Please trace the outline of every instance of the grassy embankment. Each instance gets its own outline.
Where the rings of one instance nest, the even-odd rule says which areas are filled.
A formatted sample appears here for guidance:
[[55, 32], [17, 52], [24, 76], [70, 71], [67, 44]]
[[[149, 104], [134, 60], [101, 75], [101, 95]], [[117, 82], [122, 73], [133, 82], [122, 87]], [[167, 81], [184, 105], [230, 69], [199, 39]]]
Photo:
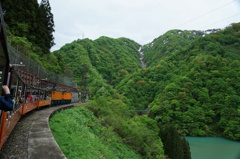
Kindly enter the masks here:
[[99, 158], [112, 158], [110, 159], [119, 158], [127, 158], [136, 159], [141, 157], [128, 147], [122, 143], [121, 139], [118, 135], [108, 128], [105, 127], [100, 124], [97, 119], [92, 112], [82, 107], [78, 107], [71, 109], [65, 110], [60, 113], [55, 114], [50, 120], [50, 124], [51, 130], [57, 142], [67, 158], [71, 159], [76, 158], [87, 159], [92, 158], [90, 159]]

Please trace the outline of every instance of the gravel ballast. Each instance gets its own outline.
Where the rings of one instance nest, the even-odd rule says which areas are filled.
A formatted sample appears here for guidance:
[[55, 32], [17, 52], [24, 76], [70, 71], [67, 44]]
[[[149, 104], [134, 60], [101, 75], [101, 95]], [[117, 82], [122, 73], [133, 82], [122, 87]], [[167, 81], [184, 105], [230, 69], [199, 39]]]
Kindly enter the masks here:
[[28, 140], [29, 130], [31, 126], [32, 123], [36, 117], [36, 111], [33, 111], [23, 116], [16, 125], [12, 132], [5, 143], [4, 144], [0, 152], [1, 152], [0, 158], [13, 159], [27, 159], [28, 157]]

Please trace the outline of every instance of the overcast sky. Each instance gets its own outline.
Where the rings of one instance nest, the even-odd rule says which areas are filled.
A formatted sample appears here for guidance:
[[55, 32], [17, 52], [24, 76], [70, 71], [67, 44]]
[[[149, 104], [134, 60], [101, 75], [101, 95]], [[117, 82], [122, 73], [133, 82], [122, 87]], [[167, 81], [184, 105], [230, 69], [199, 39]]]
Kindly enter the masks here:
[[230, 24], [236, 22], [240, 22], [240, 0], [49, 0], [52, 10], [54, 16], [55, 30], [54, 36], [56, 45], [52, 47], [52, 51], [57, 50], [65, 44], [78, 39], [87, 38], [94, 40], [102, 36], [107, 36], [113, 38], [126, 37], [135, 41], [142, 45], [149, 43], [154, 39], [172, 29], [191, 30], [205, 30], [213, 28], [224, 28]]

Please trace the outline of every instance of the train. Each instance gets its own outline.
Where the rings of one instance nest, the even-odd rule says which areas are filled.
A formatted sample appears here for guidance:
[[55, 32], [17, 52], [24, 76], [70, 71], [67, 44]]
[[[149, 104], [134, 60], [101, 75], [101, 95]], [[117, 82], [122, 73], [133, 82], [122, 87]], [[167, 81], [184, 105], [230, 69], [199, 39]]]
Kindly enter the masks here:
[[73, 82], [68, 78], [62, 76], [48, 71], [41, 67], [41, 66], [13, 48], [7, 43], [7, 39], [4, 23], [3, 13], [2, 8], [0, 3], [0, 91], [4, 96], [4, 93], [2, 89], [2, 85], [6, 85], [8, 86], [13, 97], [13, 111], [6, 111], [0, 110], [0, 149], [7, 140], [13, 129], [16, 125], [22, 116], [33, 110], [41, 107], [58, 105], [70, 103], [79, 101], [77, 84]]

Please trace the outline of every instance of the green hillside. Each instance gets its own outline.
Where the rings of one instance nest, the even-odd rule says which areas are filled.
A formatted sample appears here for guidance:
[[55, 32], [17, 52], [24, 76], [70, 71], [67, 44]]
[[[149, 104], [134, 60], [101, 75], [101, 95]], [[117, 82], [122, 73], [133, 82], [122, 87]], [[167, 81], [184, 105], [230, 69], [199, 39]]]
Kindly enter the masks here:
[[50, 121], [51, 130], [62, 151], [63, 151], [66, 157], [70, 159], [73, 158], [89, 159], [105, 158], [109, 158], [113, 159], [118, 158], [124, 158], [138, 159], [142, 158], [131, 149], [123, 144], [121, 138], [115, 133], [110, 129], [108, 129], [100, 124], [97, 119], [92, 112], [88, 110], [80, 107], [63, 111], [53, 116]]
[[[134, 72], [138, 68], [140, 68], [139, 54], [138, 50], [140, 45], [133, 41], [129, 39], [125, 38], [114, 39], [106, 37], [101, 37], [94, 41], [89, 39], [77, 40], [73, 42], [62, 47], [57, 53], [61, 54], [65, 54], [67, 63], [75, 62], [78, 60], [72, 57], [71, 51], [76, 50], [77, 46], [83, 48], [79, 52], [80, 57], [76, 58], [80, 58], [83, 56], [88, 58], [88, 63], [96, 69], [109, 84], [113, 84], [120, 81], [126, 74]], [[68, 65], [74, 68], [75, 66]]]
[[144, 109], [151, 106], [149, 116], [162, 124], [169, 123], [173, 123], [183, 135], [200, 136], [223, 136], [235, 140], [240, 140], [240, 129], [239, 125], [240, 121], [239, 115], [240, 111], [239, 82], [238, 83], [240, 65], [239, 61], [240, 33], [240, 24], [235, 24], [222, 31], [204, 36], [196, 39], [187, 47], [162, 55], [162, 51], [154, 52], [155, 48], [162, 45], [162, 40], [158, 44], [156, 41], [152, 47], [148, 45], [148, 50], [153, 56], [160, 54], [161, 58], [159, 61], [151, 62], [155, 66], [140, 70], [122, 81], [116, 88], [132, 102], [136, 109]]
[[240, 24], [235, 24], [217, 33], [207, 35], [204, 37], [194, 41], [192, 45], [178, 54], [165, 59], [168, 63], [172, 63], [173, 67], [172, 71], [167, 73], [171, 78], [165, 80], [165, 84], [161, 86], [153, 102], [150, 104], [151, 108], [150, 116], [162, 123], [168, 122], [175, 123], [176, 127], [184, 134], [194, 136], [207, 136], [211, 135], [216, 136], [223, 136], [235, 140], [240, 140], [240, 129], [239, 125], [240, 121], [240, 105], [239, 88], [238, 80], [240, 76], [239, 47], [240, 49]]
[[81, 92], [87, 94], [92, 97], [97, 94], [96, 93], [102, 86], [107, 84], [109, 85], [105, 87], [113, 86], [119, 82], [125, 77], [140, 68], [139, 54], [138, 50], [140, 45], [133, 41], [129, 39], [125, 38], [114, 39], [106, 37], [102, 37], [94, 41], [89, 39], [77, 40], [71, 43], [64, 46], [59, 50], [54, 52], [54, 54], [65, 57], [64, 58], [66, 70], [66, 73], [69, 73], [73, 75], [75, 80], [79, 84]]
[[[64, 46], [53, 54], [62, 56], [68, 72], [72, 72], [74, 78], [79, 84], [81, 93], [84, 94], [81, 98], [86, 98], [86, 95], [90, 100], [87, 107], [97, 116], [101, 124], [111, 129], [123, 138], [123, 143], [128, 145], [145, 158], [154, 158], [159, 155], [163, 154], [161, 140], [157, 139], [159, 129], [166, 132], [161, 132], [164, 143], [169, 142], [164, 137], [170, 129], [175, 133], [168, 125], [173, 124], [180, 134], [192, 136], [220, 136], [235, 140], [240, 140], [240, 86], [239, 82], [240, 74], [240, 58], [239, 54], [240, 46], [240, 23], [229, 26], [223, 30], [209, 34], [199, 31], [188, 31], [172, 30], [157, 38], [153, 42], [140, 47], [144, 53], [144, 59], [148, 68], [141, 68], [139, 59], [140, 55], [139, 51], [140, 45], [131, 40], [125, 38], [115, 39], [103, 37], [93, 41], [88, 39], [78, 40]], [[159, 145], [157, 154], [151, 147], [153, 143]], [[156, 134], [145, 140], [146, 134]], [[144, 115], [138, 115], [133, 112], [141, 111]], [[171, 156], [168, 149], [164, 152]], [[160, 128], [155, 128], [157, 123]]]
[[64, 61], [68, 69], [68, 73], [72, 71], [75, 80], [79, 83], [81, 96], [80, 95], [81, 100], [87, 100], [88, 97], [91, 101], [87, 104], [87, 108], [91, 110], [98, 119], [100, 123], [110, 130], [115, 132], [122, 138], [122, 142], [130, 147], [144, 158], [160, 158], [164, 157], [163, 145], [159, 136], [158, 135], [159, 129], [155, 120], [149, 118], [145, 115], [140, 117], [133, 112], [131, 112], [131, 107], [127, 98], [119, 94], [117, 90], [114, 88], [114, 84], [124, 78], [130, 75], [134, 72], [140, 69], [139, 50], [139, 45], [133, 41], [125, 38], [113, 39], [105, 37], [102, 37], [93, 41], [88, 39], [78, 40], [64, 46], [60, 50], [53, 52], [57, 55], [64, 57]]
[[171, 30], [169, 31], [163, 35], [155, 39], [150, 43], [143, 46], [144, 58], [146, 62], [147, 66], [154, 66], [163, 58], [168, 56], [172, 54], [175, 54], [190, 46], [193, 41], [203, 36], [204, 34], [204, 32], [200, 31], [194, 31], [196, 30], [190, 31], [183, 30], [185, 31], [179, 30]]

